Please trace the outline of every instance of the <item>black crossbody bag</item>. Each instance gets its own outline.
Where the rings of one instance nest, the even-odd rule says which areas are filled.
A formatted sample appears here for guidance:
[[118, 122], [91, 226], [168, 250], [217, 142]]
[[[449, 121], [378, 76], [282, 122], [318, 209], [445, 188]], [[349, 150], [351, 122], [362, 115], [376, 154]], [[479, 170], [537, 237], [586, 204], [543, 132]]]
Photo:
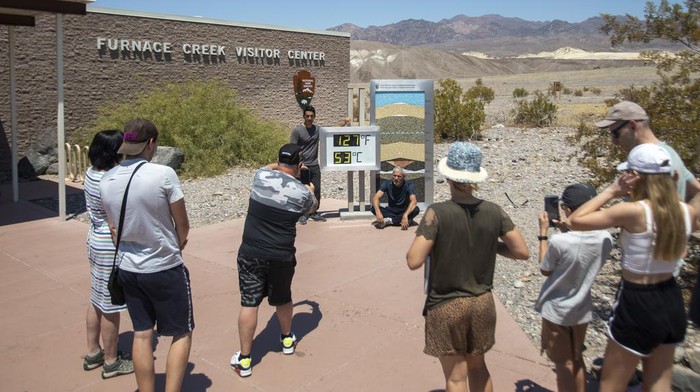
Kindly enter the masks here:
[[141, 162], [134, 170], [132, 173], [125, 190], [121, 207], [120, 216], [115, 247], [115, 251], [112, 269], [109, 277], [108, 286], [108, 290], [110, 294], [112, 305], [125, 305], [126, 301], [123, 288], [118, 281], [118, 274], [119, 268], [117, 268], [116, 263], [123, 225], [125, 214], [127, 198], [130, 185], [133, 178], [137, 170], [147, 162]]

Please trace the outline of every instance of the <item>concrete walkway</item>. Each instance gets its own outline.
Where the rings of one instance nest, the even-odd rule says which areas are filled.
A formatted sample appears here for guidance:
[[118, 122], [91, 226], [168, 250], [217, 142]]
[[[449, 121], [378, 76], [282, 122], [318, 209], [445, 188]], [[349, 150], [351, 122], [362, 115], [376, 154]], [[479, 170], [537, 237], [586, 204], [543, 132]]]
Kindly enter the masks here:
[[[329, 218], [327, 223], [312, 222], [298, 228], [297, 247], [298, 264], [293, 286], [295, 305], [293, 328], [300, 342], [294, 356], [283, 356], [279, 343], [279, 326], [270, 306], [261, 305], [258, 328], [253, 350], [253, 375], [242, 379], [229, 366], [230, 357], [238, 348], [237, 315], [240, 308], [235, 259], [243, 228], [243, 219], [192, 229], [184, 255], [191, 274], [196, 325], [188, 370], [182, 391], [441, 391], [445, 385], [438, 359], [423, 355], [423, 271], [408, 271], [404, 256], [415, 230], [401, 231], [394, 227], [378, 231], [366, 221], [342, 222], [337, 218], [337, 210], [348, 205], [342, 200], [324, 200], [322, 206]], [[0, 386], [7, 391], [67, 391], [78, 390], [111, 391], [137, 390], [133, 374], [102, 381], [99, 370], [83, 372], [81, 356], [85, 353], [85, 311], [89, 301], [89, 273], [85, 248], [87, 224], [72, 220], [60, 222], [54, 213], [25, 200], [55, 195], [55, 184], [45, 181], [22, 184], [21, 201], [12, 204], [10, 187], [0, 187], [0, 312], [3, 316], [0, 325], [4, 338], [0, 344]], [[495, 348], [486, 355], [496, 391], [543, 391], [556, 389], [555, 376], [543, 357], [497, 300], [498, 317]], [[163, 391], [165, 363], [169, 338], [159, 338], [155, 352], [158, 389]], [[130, 352], [133, 335], [127, 312], [123, 314], [119, 350]]]

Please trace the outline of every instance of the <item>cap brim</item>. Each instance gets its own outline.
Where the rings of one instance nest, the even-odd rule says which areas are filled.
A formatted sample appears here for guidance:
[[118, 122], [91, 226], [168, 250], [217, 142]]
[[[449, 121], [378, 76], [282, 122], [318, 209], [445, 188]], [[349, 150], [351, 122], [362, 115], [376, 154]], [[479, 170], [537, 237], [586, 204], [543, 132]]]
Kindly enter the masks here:
[[618, 121], [616, 120], [602, 120], [594, 123], [596, 127], [601, 128], [606, 128]]
[[141, 153], [147, 145], [148, 141], [146, 141], [139, 143], [133, 143], [123, 142], [118, 151], [119, 154], [130, 155], [137, 155]]
[[488, 178], [488, 174], [486, 170], [482, 167], [479, 172], [471, 172], [459, 170], [451, 169], [447, 164], [447, 157], [441, 159], [438, 165], [438, 171], [446, 178], [456, 182], [463, 183], [479, 183], [483, 182]]
[[620, 163], [617, 167], [617, 170], [620, 171], [625, 171], [630, 170], [629, 163], [630, 162], [622, 162], [624, 163]]

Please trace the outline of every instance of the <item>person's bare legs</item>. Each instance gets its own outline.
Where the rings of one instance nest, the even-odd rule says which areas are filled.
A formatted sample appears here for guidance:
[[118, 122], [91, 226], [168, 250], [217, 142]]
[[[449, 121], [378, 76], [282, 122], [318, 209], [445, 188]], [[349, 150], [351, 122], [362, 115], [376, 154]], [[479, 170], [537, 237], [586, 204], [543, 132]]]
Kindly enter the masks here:
[[484, 355], [467, 355], [465, 356], [467, 364], [469, 389], [471, 391], [480, 391], [493, 392], [493, 385], [490, 373], [485, 362], [485, 358]]
[[242, 306], [240, 312], [238, 322], [239, 336], [241, 351], [241, 355], [250, 355], [258, 319], [258, 307], [248, 307]]
[[585, 364], [582, 358], [579, 358], [575, 360], [570, 360], [560, 363], [556, 363], [557, 391], [568, 391], [585, 392]]
[[639, 361], [639, 357], [626, 350], [612, 339], [608, 339], [608, 342], [604, 356], [604, 361], [601, 373], [600, 392], [616, 392], [625, 390], [634, 372]]
[[134, 331], [134, 338], [132, 350], [133, 361], [137, 385], [139, 392], [154, 392], [155, 386], [154, 358], [153, 355], [153, 328], [142, 331]]
[[673, 358], [675, 349], [675, 345], [671, 344], [665, 344], [659, 346], [653, 350], [650, 356], [642, 359], [643, 369], [643, 391], [648, 392], [667, 391], [671, 390], [672, 378]]
[[276, 306], [276, 313], [280, 326], [281, 333], [284, 335], [289, 335], [291, 332], [291, 327], [293, 315], [293, 302], [291, 301], [283, 305]]
[[192, 340], [192, 333], [190, 332], [183, 335], [173, 337], [167, 358], [166, 367], [166, 392], [175, 392], [180, 391], [188, 362]]
[[446, 392], [468, 392], [467, 383], [467, 377], [468, 371], [467, 366], [467, 362], [464, 356], [460, 355], [451, 355], [449, 356], [444, 356], [439, 358], [445, 378], [446, 384]]
[[102, 313], [102, 319], [100, 323], [100, 331], [104, 345], [105, 363], [110, 364], [117, 360], [118, 350], [118, 338], [120, 322], [120, 312], [114, 313]]
[[86, 319], [87, 350], [87, 355], [93, 356], [99, 353], [100, 349], [100, 342], [99, 342], [101, 326], [100, 325], [100, 319], [101, 311], [91, 303], [87, 306]]

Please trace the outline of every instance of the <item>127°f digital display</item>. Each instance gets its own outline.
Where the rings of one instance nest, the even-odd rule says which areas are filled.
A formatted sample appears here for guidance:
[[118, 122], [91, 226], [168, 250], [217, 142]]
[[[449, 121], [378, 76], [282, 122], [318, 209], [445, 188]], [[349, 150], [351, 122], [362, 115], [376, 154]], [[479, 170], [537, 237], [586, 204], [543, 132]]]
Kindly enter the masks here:
[[355, 133], [353, 134], [333, 134], [333, 147], [355, 147], [360, 146], [360, 133]]

